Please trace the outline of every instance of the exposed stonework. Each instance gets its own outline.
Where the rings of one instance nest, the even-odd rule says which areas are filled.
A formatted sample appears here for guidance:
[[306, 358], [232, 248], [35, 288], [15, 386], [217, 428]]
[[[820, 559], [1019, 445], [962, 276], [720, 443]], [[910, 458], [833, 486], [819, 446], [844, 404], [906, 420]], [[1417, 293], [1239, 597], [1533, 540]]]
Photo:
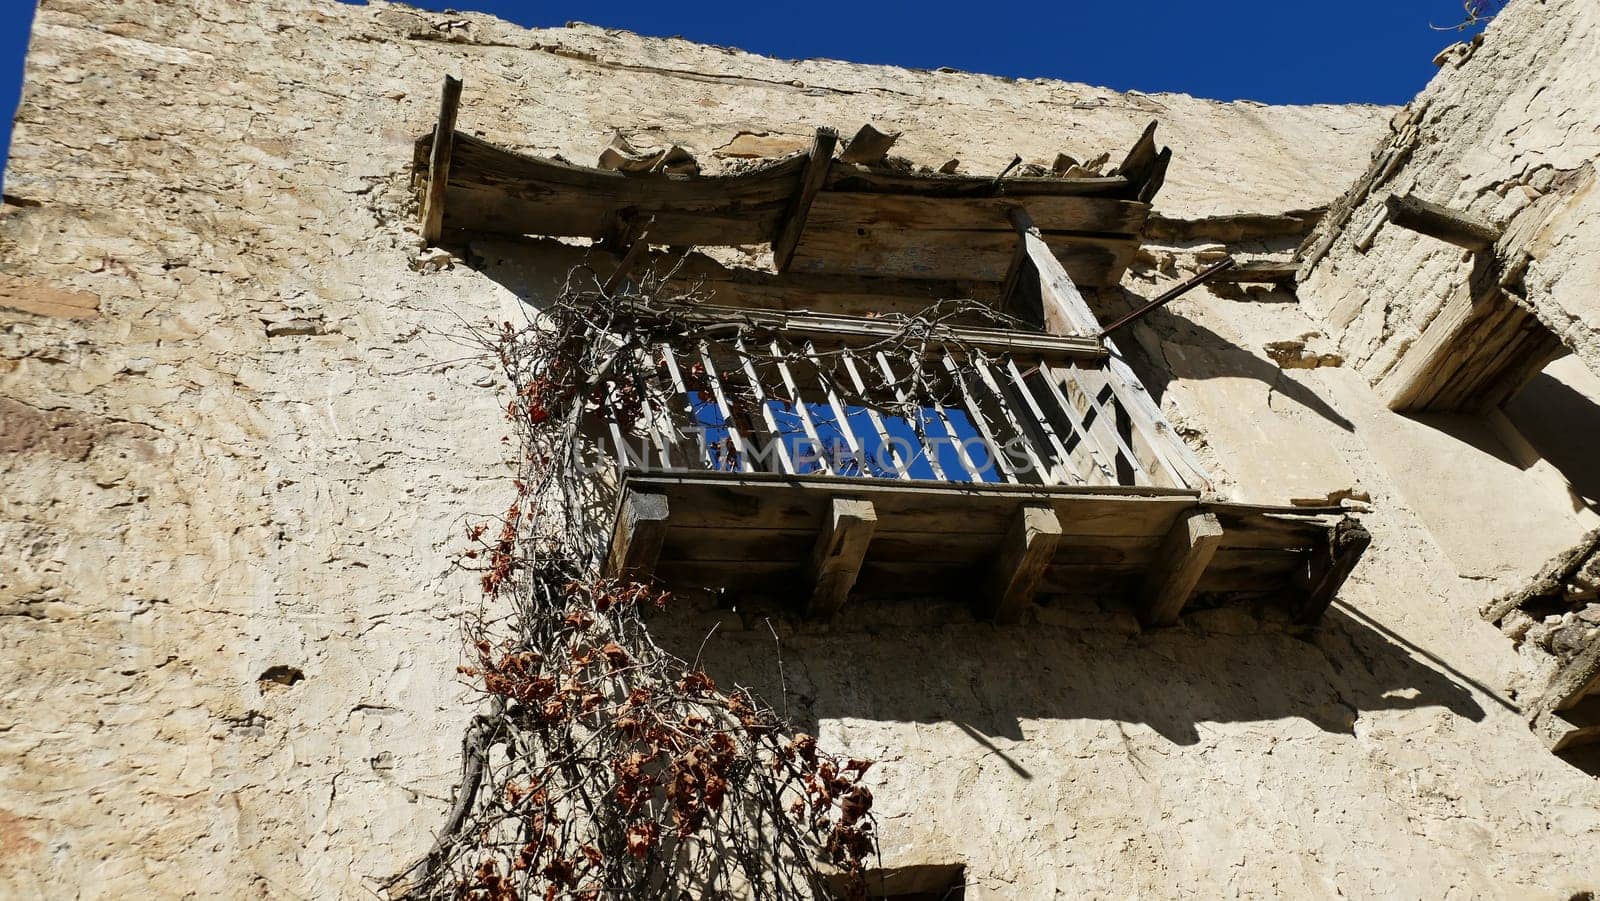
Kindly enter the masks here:
[[1388, 373], [1470, 271], [1470, 256], [1458, 247], [1393, 226], [1375, 225], [1386, 196], [1409, 193], [1454, 208], [1507, 230], [1500, 252], [1514, 265], [1531, 256], [1512, 291], [1589, 366], [1600, 371], [1600, 276], [1593, 262], [1600, 251], [1600, 196], [1594, 189], [1596, 160], [1600, 158], [1600, 74], [1595, 54], [1600, 42], [1600, 10], [1582, 0], [1519, 0], [1499, 16], [1483, 38], [1442, 59], [1440, 76], [1391, 123], [1392, 139], [1380, 149], [1361, 193], [1347, 197], [1321, 225], [1308, 247], [1328, 253], [1316, 256], [1300, 292], [1308, 307], [1327, 318], [1346, 356], [1374, 380]]
[[[294, 0], [239, 4], [46, 0], [37, 16], [0, 218], [0, 285], [25, 285], [21, 302], [0, 299], [0, 723], [0, 895], [362, 897], [425, 849], [449, 801], [464, 721], [457, 614], [478, 602], [471, 577], [453, 567], [466, 519], [504, 508], [499, 380], [452, 339], [462, 319], [506, 318], [553, 290], [565, 271], [507, 241], [476, 241], [459, 256], [418, 252], [408, 175], [412, 140], [432, 126], [441, 74], [460, 73], [468, 86], [460, 126], [506, 145], [590, 163], [618, 130], [641, 146], [682, 145], [709, 167], [808, 136], [817, 124], [903, 131], [894, 151], [919, 164], [998, 173], [1015, 153], [1042, 165], [1128, 146], [1152, 117], [1177, 155], [1160, 206], [1174, 220], [1326, 206], [1359, 174], [1393, 109], [1270, 106], [818, 61], [796, 63], [583, 27], [529, 32], [483, 16]], [[1143, 633], [1127, 610], [1041, 608], [1038, 625], [998, 630], [939, 603], [855, 610], [827, 630], [778, 621], [790, 711], [834, 746], [872, 757], [889, 865], [966, 864], [970, 898], [1151, 894], [1565, 896], [1600, 887], [1600, 785], [1546, 752], [1500, 693], [1519, 666], [1510, 644], [1471, 613], [1508, 579], [1519, 580], [1584, 531], [1551, 477], [1390, 415], [1349, 367], [1282, 370], [1262, 348], [1326, 329], [1281, 288], [1220, 286], [1185, 297], [1131, 330], [1151, 383], [1233, 497], [1276, 501], [1366, 493], [1375, 543], [1324, 627], [1308, 637], [1242, 610], [1200, 610], [1172, 629]], [[725, 611], [688, 611], [667, 626], [688, 654], [722, 621], [705, 654], [718, 679], [745, 679], [780, 699], [768, 624]], [[1185, 231], [1162, 239], [1124, 287], [1148, 298], [1222, 249], [1281, 259], [1298, 237]], [[1426, 514], [1455, 495], [1415, 462], [1456, 453], [1475, 488], [1519, 499], [1510, 537], [1447, 528]], [[1590, 229], [1529, 267], [1528, 285], [1581, 293]], [[1552, 34], [1527, 25], [1497, 31], [1466, 65], [1521, 65]], [[1580, 110], [1592, 69], [1576, 58], [1540, 101]], [[1577, 35], [1594, 14], [1554, 1]], [[1590, 157], [1556, 157], [1544, 142], [1538, 161], [1562, 170]], [[1434, 277], [1452, 261], [1418, 250]], [[1589, 140], [1569, 114], [1571, 145]]]

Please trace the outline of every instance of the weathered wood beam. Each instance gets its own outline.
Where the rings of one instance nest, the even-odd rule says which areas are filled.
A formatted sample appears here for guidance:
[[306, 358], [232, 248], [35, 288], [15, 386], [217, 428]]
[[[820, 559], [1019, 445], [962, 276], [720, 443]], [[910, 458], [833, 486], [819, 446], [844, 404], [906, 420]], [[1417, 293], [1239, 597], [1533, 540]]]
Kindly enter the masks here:
[[1158, 164], [1159, 155], [1154, 137], [1158, 124], [1157, 120], [1152, 120], [1146, 127], [1138, 139], [1115, 171], [1117, 175], [1127, 178], [1134, 193], [1139, 193]]
[[626, 490], [618, 509], [605, 571], [612, 577], [641, 582], [649, 580], [653, 574], [660, 555], [666, 533], [669, 510], [667, 496], [661, 493]]
[[1002, 543], [989, 578], [988, 599], [991, 617], [997, 624], [1018, 624], [1032, 601], [1062, 535], [1063, 529], [1052, 507], [1045, 505], [1023, 505], [1017, 512]]
[[1210, 280], [1219, 283], [1252, 284], [1287, 284], [1292, 286], [1296, 279], [1298, 265], [1294, 260], [1269, 261], [1247, 261], [1212, 276]]
[[1167, 147], [1162, 149], [1149, 173], [1145, 179], [1135, 198], [1138, 202], [1148, 203], [1152, 202], [1155, 196], [1164, 185], [1165, 178], [1173, 156], [1171, 148]]
[[1025, 251], [1038, 273], [1044, 310], [1045, 330], [1051, 334], [1096, 337], [1100, 332], [1100, 324], [1068, 273], [1052, 252], [1038, 229], [1025, 209], [1018, 207], [1009, 211], [1008, 215], [1019, 234]]
[[794, 203], [772, 245], [775, 269], [784, 273], [791, 262], [803, 232], [812, 203], [825, 184], [838, 138], [837, 132], [830, 128], [822, 127], [817, 129], [807, 162]]
[[806, 615], [818, 619], [830, 619], [843, 606], [859, 574], [877, 524], [876, 512], [872, 501], [846, 498], [832, 498], [827, 516], [812, 555], [810, 570], [814, 585]]
[[1215, 514], [1202, 510], [1194, 510], [1180, 516], [1161, 544], [1154, 568], [1149, 571], [1138, 601], [1138, 615], [1146, 627], [1166, 626], [1176, 623], [1214, 556], [1223, 536], [1223, 527]]
[[1347, 518], [1338, 522], [1330, 531], [1325, 544], [1314, 549], [1302, 569], [1296, 573], [1295, 582], [1302, 594], [1295, 612], [1296, 621], [1303, 624], [1313, 624], [1320, 619], [1358, 563], [1363, 553], [1371, 542], [1371, 535], [1357, 520]]
[[[1398, 412], [1481, 412], [1501, 404], [1527, 384], [1539, 371], [1567, 350], [1558, 337], [1530, 311], [1494, 284], [1484, 286], [1477, 281], [1459, 286], [1387, 375], [1377, 385], [1391, 410]], [[1488, 267], [1487, 257], [1479, 257], [1481, 267]]]
[[454, 140], [456, 122], [462, 88], [461, 80], [445, 75], [442, 89], [440, 108], [429, 159], [428, 177], [422, 212], [421, 237], [427, 245], [434, 245], [440, 239], [443, 229], [444, 207]]
[[1403, 197], [1392, 194], [1385, 201], [1389, 223], [1474, 251], [1486, 251], [1500, 239], [1501, 229], [1446, 207], [1426, 201], [1409, 194]]
[[616, 246], [624, 249], [616, 267], [604, 283], [603, 292], [609, 296], [620, 288], [649, 249], [648, 237], [653, 218], [647, 217], [641, 220], [629, 220], [623, 229]]
[[1561, 751], [1573, 746], [1600, 740], [1600, 702], [1595, 693], [1600, 690], [1600, 641], [1596, 641], [1573, 657], [1552, 676], [1538, 703], [1538, 710], [1531, 723], [1532, 728], [1544, 737], [1553, 751]]

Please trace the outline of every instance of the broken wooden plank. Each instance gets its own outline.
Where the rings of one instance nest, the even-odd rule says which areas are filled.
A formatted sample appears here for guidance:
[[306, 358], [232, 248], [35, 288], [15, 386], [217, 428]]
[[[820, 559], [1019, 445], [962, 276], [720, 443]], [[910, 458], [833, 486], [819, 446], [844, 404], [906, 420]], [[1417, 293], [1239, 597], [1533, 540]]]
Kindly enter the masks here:
[[660, 173], [626, 174], [513, 152], [460, 132], [454, 134], [444, 227], [506, 234], [601, 238], [619, 211], [630, 209], [656, 217], [657, 241], [670, 245], [767, 243], [782, 215], [791, 205], [807, 158], [799, 155], [733, 175], [709, 176]]
[[835, 615], [845, 602], [858, 576], [877, 525], [877, 516], [871, 501], [858, 499], [836, 497], [831, 499], [827, 516], [811, 557], [810, 568], [813, 587], [806, 615], [818, 619], [828, 619]]
[[1149, 204], [1164, 185], [1165, 178], [1173, 156], [1171, 148], [1167, 147], [1162, 149], [1150, 174], [1145, 180], [1143, 185], [1135, 196], [1136, 201]]
[[1536, 715], [1529, 726], [1543, 739], [1552, 752], [1559, 754], [1571, 751], [1583, 746], [1600, 742], [1600, 697], [1590, 695], [1573, 707], [1562, 710], [1545, 710]]
[[1218, 549], [1223, 535], [1222, 525], [1214, 514], [1198, 509], [1180, 516], [1163, 541], [1157, 557], [1157, 563], [1148, 573], [1138, 601], [1138, 615], [1146, 627], [1164, 626], [1176, 623]]
[[795, 200], [785, 219], [781, 230], [771, 242], [775, 269], [780, 273], [786, 271], [808, 222], [811, 208], [826, 179], [838, 141], [838, 135], [833, 129], [824, 127], [817, 129]]
[[1392, 194], [1385, 201], [1389, 223], [1474, 251], [1488, 250], [1500, 239], [1502, 229], [1444, 206], [1429, 202], [1410, 194], [1403, 197]]
[[438, 120], [433, 135], [428, 164], [428, 177], [422, 212], [421, 236], [426, 245], [433, 246], [442, 235], [449, 177], [455, 139], [455, 127], [462, 88], [462, 80], [446, 75], [443, 82]]
[[1318, 621], [1335, 598], [1371, 541], [1371, 534], [1354, 518], [1345, 518], [1329, 531], [1326, 542], [1314, 550], [1295, 573], [1295, 583], [1302, 593], [1294, 612], [1297, 623], [1308, 624]]
[[1135, 192], [1142, 186], [1157, 164], [1159, 153], [1154, 137], [1159, 122], [1153, 119], [1145, 128], [1116, 170], [1117, 175], [1127, 178]]
[[988, 599], [992, 618], [998, 625], [1018, 624], [1031, 603], [1058, 544], [1062, 531], [1061, 523], [1050, 505], [1029, 505], [1019, 508], [1005, 537], [991, 571], [988, 583]]
[[900, 132], [883, 133], [869, 123], [863, 125], [848, 142], [840, 158], [843, 162], [861, 165], [876, 165], [881, 163], [900, 136]]
[[606, 570], [611, 577], [639, 582], [648, 582], [653, 576], [667, 530], [669, 507], [667, 495], [663, 493], [625, 490], [616, 516]]

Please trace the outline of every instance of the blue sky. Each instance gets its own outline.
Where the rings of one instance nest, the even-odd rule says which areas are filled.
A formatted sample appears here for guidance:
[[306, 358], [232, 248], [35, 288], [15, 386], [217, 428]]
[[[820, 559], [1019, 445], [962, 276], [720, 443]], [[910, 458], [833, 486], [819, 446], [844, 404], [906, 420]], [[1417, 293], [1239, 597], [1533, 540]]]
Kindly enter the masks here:
[[[981, 3], [932, 0], [914, 4], [884, 0], [823, 6], [807, 16], [804, 4], [749, 2], [664, 3], [657, 0], [511, 2], [507, 0], [424, 0], [416, 5], [435, 10], [450, 8], [486, 11], [526, 25], [548, 26], [578, 20], [655, 35], [674, 35], [786, 58], [822, 57], [927, 68], [943, 66], [1015, 77], [1052, 77], [1128, 90], [1175, 91], [1226, 100], [1250, 99], [1274, 103], [1406, 102], [1428, 81], [1435, 52], [1463, 35], [1430, 29], [1463, 20], [1462, 0], [1350, 0], [1322, 3], [1299, 0], [1240, 0], [1209, 4], [1171, 0], [1125, 0], [1119, 3]], [[30, 0], [0, 0], [0, 163], [7, 149], [32, 11]]]

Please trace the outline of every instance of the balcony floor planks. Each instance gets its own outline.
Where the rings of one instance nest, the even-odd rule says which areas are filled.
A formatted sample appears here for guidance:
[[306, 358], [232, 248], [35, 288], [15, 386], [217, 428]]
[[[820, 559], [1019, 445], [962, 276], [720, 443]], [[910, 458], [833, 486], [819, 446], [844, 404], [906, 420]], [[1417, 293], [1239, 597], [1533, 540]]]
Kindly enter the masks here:
[[1181, 513], [1200, 507], [1215, 513], [1224, 526], [1224, 537], [1195, 591], [1201, 595], [1279, 596], [1292, 606], [1294, 574], [1344, 514], [1333, 508], [1309, 510], [1202, 502], [1197, 492], [1174, 489], [1082, 488], [894, 482], [847, 477], [787, 477], [762, 474], [697, 473], [693, 474], [629, 474], [624, 489], [664, 493], [672, 513], [655, 575], [665, 586], [676, 590], [715, 589], [788, 600], [802, 600], [809, 587], [807, 565], [831, 497], [871, 499], [879, 520], [853, 592], [859, 598], [924, 596], [977, 591], [1017, 510], [1025, 503], [1047, 503], [1059, 517], [1063, 533], [1040, 585], [1040, 593], [1123, 599], [1136, 591], [1155, 560], [1157, 545]]

